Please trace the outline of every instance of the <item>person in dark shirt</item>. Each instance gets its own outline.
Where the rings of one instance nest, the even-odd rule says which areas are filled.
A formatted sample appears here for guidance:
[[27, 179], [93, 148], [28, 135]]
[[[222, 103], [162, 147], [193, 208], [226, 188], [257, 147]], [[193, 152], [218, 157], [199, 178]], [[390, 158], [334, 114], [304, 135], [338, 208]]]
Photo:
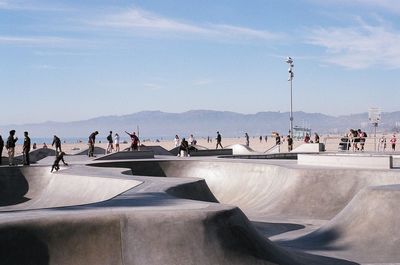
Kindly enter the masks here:
[[53, 172], [53, 170], [54, 170], [58, 171], [60, 167], [59, 166], [60, 161], [62, 161], [65, 166], [69, 166], [68, 165], [64, 160], [63, 158], [65, 154], [66, 153], [62, 152], [58, 155], [57, 155], [55, 160], [52, 166], [51, 172]]
[[317, 132], [316, 134], [315, 132], [314, 143], [319, 143], [320, 142], [320, 138]]
[[140, 141], [138, 137], [134, 131], [132, 134], [131, 134], [126, 131], [124, 132], [129, 135], [131, 139], [131, 150], [133, 151], [137, 151], [138, 149], [138, 145]]
[[110, 131], [109, 135], [107, 137], [108, 145], [106, 150], [106, 154], [111, 153], [112, 153], [113, 148], [114, 150], [113, 144], [113, 140], [112, 131]]
[[188, 140], [187, 142], [185, 138], [183, 138], [179, 147], [178, 152], [178, 156], [181, 156], [181, 151], [182, 151], [186, 152], [189, 156], [189, 145]]
[[90, 157], [94, 157], [95, 140], [96, 136], [97, 134], [98, 136], [98, 131], [96, 131], [92, 133], [89, 137], [88, 146], [89, 144], [88, 156]]
[[2, 163], [2, 153], [4, 146], [4, 141], [1, 135], [0, 136], [0, 166]]
[[216, 149], [218, 149], [218, 146], [220, 146], [222, 150], [223, 148], [223, 147], [221, 143], [222, 139], [222, 137], [220, 133], [218, 132], [220, 131], [217, 131], [217, 135], [216, 140], [217, 141], [216, 145]]
[[15, 130], [11, 130], [9, 133], [9, 136], [6, 143], [6, 147], [8, 152], [9, 160], [9, 164], [10, 166], [14, 165], [13, 160], [14, 160], [15, 150], [15, 145], [18, 140], [18, 137], [16, 137], [14, 138], [16, 132]]
[[30, 165], [30, 161], [29, 154], [31, 146], [31, 141], [27, 131], [25, 131], [24, 134], [23, 152], [23, 164], [26, 165]]
[[61, 146], [61, 142], [60, 138], [55, 135], [54, 134], [52, 145], [53, 147], [55, 144], [56, 154], [59, 152], [62, 152]]
[[293, 149], [293, 137], [292, 139], [290, 135], [291, 134], [287, 135], [288, 148], [288, 152], [291, 152]]

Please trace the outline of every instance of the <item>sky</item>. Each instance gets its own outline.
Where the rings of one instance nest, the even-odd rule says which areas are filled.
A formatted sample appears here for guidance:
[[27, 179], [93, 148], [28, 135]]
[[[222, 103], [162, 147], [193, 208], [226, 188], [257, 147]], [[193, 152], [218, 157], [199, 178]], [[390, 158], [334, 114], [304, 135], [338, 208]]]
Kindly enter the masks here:
[[150, 110], [174, 112], [202, 109], [255, 113], [265, 111], [290, 111], [290, 86], [286, 56], [294, 58], [293, 111], [318, 112], [334, 116], [365, 112], [372, 107], [381, 108], [384, 112], [398, 111], [400, 95], [398, 80], [400, 64], [400, 1], [396, 0], [219, 0], [170, 0], [24, 1], [0, 0], [0, 124], [19, 124], [49, 121], [69, 121], [82, 120], [100, 116], [121, 115]]

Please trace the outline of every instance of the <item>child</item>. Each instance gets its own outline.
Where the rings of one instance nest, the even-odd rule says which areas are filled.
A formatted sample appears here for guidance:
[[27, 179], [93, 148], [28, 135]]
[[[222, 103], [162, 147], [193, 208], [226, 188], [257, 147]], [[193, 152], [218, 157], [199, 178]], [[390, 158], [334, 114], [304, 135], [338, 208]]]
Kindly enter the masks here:
[[58, 155], [57, 155], [55, 160], [52, 166], [51, 172], [53, 172], [53, 170], [54, 170], [58, 171], [60, 167], [59, 166], [60, 161], [62, 161], [65, 166], [69, 166], [68, 165], [64, 160], [63, 158], [65, 154], [66, 153], [62, 152]]

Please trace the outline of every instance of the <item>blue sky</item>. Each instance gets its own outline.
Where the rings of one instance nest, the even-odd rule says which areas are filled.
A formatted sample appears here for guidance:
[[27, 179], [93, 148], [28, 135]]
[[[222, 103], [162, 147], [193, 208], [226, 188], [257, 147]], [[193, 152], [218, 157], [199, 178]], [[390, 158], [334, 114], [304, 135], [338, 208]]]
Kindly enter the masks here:
[[399, 110], [400, 90], [397, 86], [400, 63], [400, 1], [394, 0], [288, 0], [212, 0], [62, 1], [22, 1], [0, 0], [0, 73], [1, 111], [0, 124], [79, 120], [106, 115], [123, 115], [145, 110], [158, 110], [170, 112], [181, 112], [194, 109], [207, 109], [254, 113], [262, 111], [289, 111], [289, 87], [285, 57], [290, 56], [295, 59], [294, 96], [294, 110], [338, 115], [365, 112], [371, 107], [379, 107], [388, 112]]

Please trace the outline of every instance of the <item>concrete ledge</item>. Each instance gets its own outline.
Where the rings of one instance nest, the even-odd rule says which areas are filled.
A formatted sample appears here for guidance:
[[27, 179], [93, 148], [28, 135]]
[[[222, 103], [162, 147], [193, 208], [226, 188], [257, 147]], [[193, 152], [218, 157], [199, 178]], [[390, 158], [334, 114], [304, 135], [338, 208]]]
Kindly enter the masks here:
[[135, 159], [143, 159], [154, 158], [154, 152], [152, 151], [121, 151], [123, 152], [112, 153], [108, 155], [106, 155], [96, 159], [94, 160], [116, 160]]
[[346, 168], [352, 168], [375, 169], [391, 169], [393, 166], [393, 158], [389, 155], [385, 156], [379, 155], [357, 154], [326, 154], [322, 155], [302, 154], [298, 154], [298, 165], [324, 166]]
[[231, 155], [233, 154], [233, 150], [231, 149], [211, 149], [207, 150], [204, 150], [190, 151], [190, 156], [194, 157], [199, 156], [216, 156], [227, 155]]
[[299, 153], [316, 153], [325, 151], [325, 145], [322, 143], [304, 143], [293, 150], [290, 152]]

